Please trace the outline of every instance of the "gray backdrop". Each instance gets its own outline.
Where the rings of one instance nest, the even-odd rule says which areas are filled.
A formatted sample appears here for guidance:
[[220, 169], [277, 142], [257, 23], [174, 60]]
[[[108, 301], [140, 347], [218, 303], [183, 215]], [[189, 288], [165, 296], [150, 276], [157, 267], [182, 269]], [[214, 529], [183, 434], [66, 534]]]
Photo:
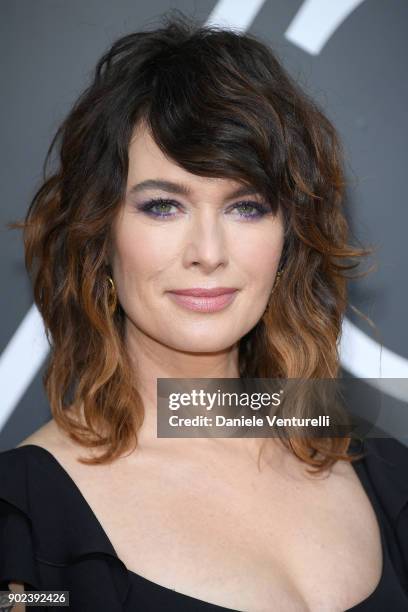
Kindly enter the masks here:
[[4, 223], [22, 217], [41, 179], [42, 164], [52, 135], [74, 101], [85, 86], [97, 60], [113, 41], [125, 33], [160, 24], [160, 15], [171, 8], [177, 8], [203, 23], [215, 22], [251, 31], [270, 44], [289, 71], [320, 104], [339, 130], [344, 144], [349, 185], [346, 208], [354, 233], [362, 241], [377, 245], [378, 270], [366, 279], [350, 282], [350, 302], [373, 319], [381, 335], [380, 340], [368, 325], [350, 309], [344, 324], [341, 351], [344, 375], [367, 379], [367, 386], [383, 388], [387, 401], [377, 421], [378, 426], [404, 442], [408, 442], [407, 393], [408, 370], [407, 281], [406, 266], [408, 213], [405, 196], [407, 124], [407, 91], [406, 66], [408, 3], [403, 0], [304, 0], [203, 0], [199, 2], [152, 0], [145, 2], [130, 0], [3, 0], [0, 6], [2, 95], [0, 101], [3, 140], [1, 148], [1, 242], [0, 401], [0, 451], [12, 447], [51, 417], [41, 382], [47, 350], [39, 317], [32, 305], [32, 294], [25, 270], [20, 232], [7, 230]]

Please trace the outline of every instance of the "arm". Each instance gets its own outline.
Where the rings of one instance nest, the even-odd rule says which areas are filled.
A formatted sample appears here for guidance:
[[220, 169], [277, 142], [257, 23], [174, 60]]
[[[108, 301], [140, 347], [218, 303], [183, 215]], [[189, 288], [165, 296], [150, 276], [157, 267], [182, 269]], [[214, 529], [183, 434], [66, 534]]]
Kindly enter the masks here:
[[[15, 593], [23, 593], [25, 589], [24, 588], [24, 583], [18, 582], [10, 582], [8, 586], [9, 586], [10, 591], [11, 590]], [[12, 608], [11, 612], [26, 612], [26, 607], [24, 603], [18, 603]]]

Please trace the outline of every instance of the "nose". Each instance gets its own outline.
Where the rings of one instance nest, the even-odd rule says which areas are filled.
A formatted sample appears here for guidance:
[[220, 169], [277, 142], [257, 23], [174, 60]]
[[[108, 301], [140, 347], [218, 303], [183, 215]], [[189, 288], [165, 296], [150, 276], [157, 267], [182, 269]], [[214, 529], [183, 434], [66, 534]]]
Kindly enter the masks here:
[[188, 267], [193, 266], [199, 266], [207, 273], [216, 269], [221, 265], [225, 265], [227, 261], [227, 248], [225, 230], [220, 220], [216, 211], [212, 210], [196, 212], [187, 230], [186, 245], [184, 251], [184, 265]]

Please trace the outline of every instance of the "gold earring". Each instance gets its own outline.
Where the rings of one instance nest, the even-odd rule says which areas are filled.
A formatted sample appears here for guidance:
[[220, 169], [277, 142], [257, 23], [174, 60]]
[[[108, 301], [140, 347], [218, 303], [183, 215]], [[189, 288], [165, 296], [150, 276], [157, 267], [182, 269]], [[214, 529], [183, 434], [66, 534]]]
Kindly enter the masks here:
[[272, 289], [271, 294], [275, 291], [275, 289], [279, 282], [283, 271], [283, 269], [279, 271], [278, 271], [276, 275], [275, 281]]
[[275, 291], [276, 287], [278, 284], [282, 275], [283, 269], [283, 268], [277, 272], [275, 279], [274, 284], [271, 291], [265, 310], [264, 314], [269, 311], [269, 310], [271, 303], [271, 297], [273, 292]]
[[115, 286], [112, 278], [108, 275], [107, 277], [108, 285], [108, 302], [109, 312], [112, 317], [117, 307], [117, 295]]

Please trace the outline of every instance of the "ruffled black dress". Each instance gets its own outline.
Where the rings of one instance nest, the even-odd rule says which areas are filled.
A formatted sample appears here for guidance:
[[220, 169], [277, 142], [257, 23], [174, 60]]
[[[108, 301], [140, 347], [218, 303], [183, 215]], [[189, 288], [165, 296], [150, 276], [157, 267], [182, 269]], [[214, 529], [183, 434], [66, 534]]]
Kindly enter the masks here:
[[[44, 448], [34, 445], [28, 445], [0, 452], [0, 590], [8, 590], [8, 582], [24, 582], [26, 590], [70, 591], [70, 608], [51, 606], [29, 606], [26, 610], [69, 610], [75, 612], [153, 612], [170, 611], [237, 612], [183, 594], [155, 583], [128, 570], [118, 557], [106, 534], [77, 486], [55, 457]], [[368, 438], [363, 442], [353, 441], [351, 449], [365, 452], [365, 457], [352, 464], [372, 503], [380, 526], [383, 550], [383, 572], [378, 586], [367, 599], [350, 609], [354, 612], [408, 612], [408, 448], [393, 438]]]

